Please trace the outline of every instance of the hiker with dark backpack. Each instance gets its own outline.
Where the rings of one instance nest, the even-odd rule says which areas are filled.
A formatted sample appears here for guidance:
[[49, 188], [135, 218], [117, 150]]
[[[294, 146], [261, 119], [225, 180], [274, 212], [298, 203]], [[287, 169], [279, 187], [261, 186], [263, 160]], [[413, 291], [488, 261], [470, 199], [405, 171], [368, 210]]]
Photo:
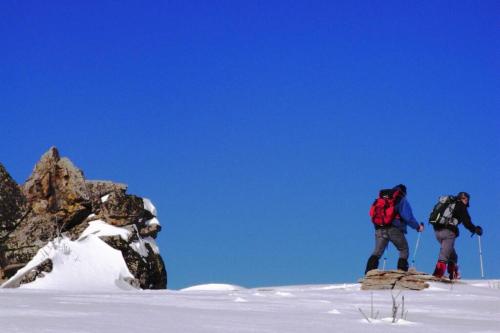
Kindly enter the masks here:
[[399, 256], [397, 268], [404, 271], [408, 270], [409, 247], [405, 235], [407, 232], [407, 225], [419, 232], [424, 230], [423, 224], [419, 224], [414, 216], [410, 205], [406, 197], [407, 190], [405, 185], [400, 184], [392, 189], [385, 190], [381, 190], [377, 199], [375, 200], [370, 209], [370, 214], [375, 230], [375, 248], [366, 265], [365, 274], [369, 271], [378, 268], [380, 258], [389, 242], [393, 243], [399, 252]]
[[445, 196], [441, 196], [438, 202], [434, 207], [430, 215], [429, 220], [434, 229], [436, 238], [440, 245], [439, 257], [433, 275], [441, 279], [447, 270], [450, 280], [459, 279], [460, 275], [458, 269], [458, 256], [454, 247], [455, 240], [459, 235], [458, 225], [462, 223], [466, 228], [474, 234], [481, 236], [483, 232], [482, 228], [473, 224], [468, 211], [470, 196], [467, 192], [459, 192], [456, 197], [451, 195]]

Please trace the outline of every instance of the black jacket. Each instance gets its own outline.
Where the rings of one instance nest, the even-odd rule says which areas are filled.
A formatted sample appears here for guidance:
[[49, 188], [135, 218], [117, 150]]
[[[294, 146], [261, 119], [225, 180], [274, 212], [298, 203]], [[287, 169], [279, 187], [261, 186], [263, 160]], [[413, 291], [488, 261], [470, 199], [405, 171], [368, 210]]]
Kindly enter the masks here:
[[[466, 206], [461, 200], [457, 200], [453, 213], [453, 218], [456, 218], [459, 222], [463, 224], [465, 228], [466, 228], [473, 233], [475, 233], [476, 227], [472, 222]], [[446, 225], [443, 226], [439, 225], [435, 225], [435, 230], [445, 229], [445, 228], [450, 230], [454, 232], [459, 237], [459, 231], [458, 226]]]

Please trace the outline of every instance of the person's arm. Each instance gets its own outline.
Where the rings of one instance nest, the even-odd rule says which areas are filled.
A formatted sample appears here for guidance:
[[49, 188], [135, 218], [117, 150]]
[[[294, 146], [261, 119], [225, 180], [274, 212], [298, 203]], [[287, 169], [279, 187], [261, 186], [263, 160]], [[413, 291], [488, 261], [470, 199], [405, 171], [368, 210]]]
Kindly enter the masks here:
[[403, 198], [400, 203], [399, 209], [399, 213], [404, 222], [412, 228], [419, 231], [420, 225], [416, 219], [413, 214], [412, 209], [408, 201], [404, 198]]
[[463, 223], [464, 227], [468, 229], [471, 233], [476, 233], [477, 228], [476, 227], [472, 222], [466, 206], [461, 202], [460, 201], [456, 203], [456, 205], [455, 209], [453, 213], [454, 217], [458, 219], [459, 222]]

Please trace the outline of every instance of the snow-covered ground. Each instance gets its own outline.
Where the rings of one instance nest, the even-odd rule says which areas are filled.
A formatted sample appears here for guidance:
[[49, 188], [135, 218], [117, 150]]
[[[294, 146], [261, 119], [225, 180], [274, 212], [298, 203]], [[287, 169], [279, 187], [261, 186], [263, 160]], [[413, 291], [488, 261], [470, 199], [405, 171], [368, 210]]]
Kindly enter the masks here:
[[[0, 289], [0, 325], [2, 332], [93, 332], [121, 333], [126, 332], [174, 332], [182, 333], [205, 332], [284, 332], [288, 333], [299, 332], [313, 333], [318, 332], [451, 332], [455, 333], [488, 332], [500, 332], [500, 281], [496, 280], [468, 281], [453, 285], [435, 283], [425, 291], [402, 292], [398, 297], [397, 292], [392, 293], [400, 305], [399, 319], [404, 295], [405, 317], [392, 324], [392, 297], [390, 291], [361, 291], [359, 284], [312, 285], [247, 289], [236, 286], [216, 284], [197, 286], [178, 291], [168, 290], [163, 291], [111, 290], [107, 292], [61, 291], [34, 289]], [[363, 316], [360, 309], [369, 317], [378, 316], [369, 323]], [[373, 297], [373, 314], [371, 305]]]
[[[345, 284], [268, 287], [249, 289], [240, 286], [215, 283], [195, 286], [178, 291], [170, 290], [156, 291], [135, 289], [128, 283], [132, 277], [120, 252], [107, 245], [99, 236], [118, 235], [124, 239], [130, 238], [130, 231], [110, 225], [103, 220], [89, 222], [89, 226], [76, 241], [63, 237], [53, 240], [43, 247], [27, 265], [2, 285], [0, 292], [0, 330], [5, 333], [24, 332], [99, 333], [152, 332], [191, 333], [204, 332], [225, 333], [254, 332], [271, 333], [372, 332], [465, 333], [478, 332], [485, 333], [500, 332], [500, 280], [461, 281], [455, 284], [432, 283], [430, 288], [422, 291], [362, 291], [357, 283]], [[51, 272], [33, 282], [17, 288], [23, 276], [46, 259], [51, 259], [53, 268]], [[149, 242], [157, 252], [153, 239], [142, 239], [129, 245], [140, 254], [148, 255], [144, 242]], [[145, 201], [145, 207], [155, 213], [155, 208], [150, 201]], [[393, 298], [399, 309], [393, 317]]]

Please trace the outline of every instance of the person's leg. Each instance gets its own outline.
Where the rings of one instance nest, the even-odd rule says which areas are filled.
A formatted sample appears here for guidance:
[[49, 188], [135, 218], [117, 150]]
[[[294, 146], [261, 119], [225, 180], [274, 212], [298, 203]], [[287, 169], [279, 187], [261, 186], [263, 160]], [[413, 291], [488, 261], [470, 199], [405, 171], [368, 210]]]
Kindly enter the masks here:
[[368, 260], [366, 265], [365, 274], [369, 271], [378, 268], [379, 263], [379, 259], [382, 255], [387, 245], [389, 240], [385, 229], [378, 229], [375, 233], [375, 246], [374, 250]]
[[460, 279], [460, 276], [458, 264], [458, 256], [454, 247], [450, 255], [450, 257], [448, 263], [448, 270], [449, 278], [452, 279]]
[[388, 228], [388, 233], [390, 241], [395, 245], [399, 252], [399, 257], [397, 267], [399, 270], [408, 271], [409, 264], [408, 266], [409, 249], [407, 241], [405, 236], [403, 232], [396, 227]]
[[457, 264], [458, 262], [458, 256], [456, 251], [454, 247], [454, 242], [453, 244], [453, 248], [450, 254], [449, 263], [453, 263]]
[[439, 237], [441, 240], [441, 245], [440, 252], [438, 260], [447, 263], [452, 259], [456, 259], [456, 253], [454, 247], [456, 237], [455, 233], [448, 229], [444, 229], [439, 231]]
[[446, 266], [452, 256], [452, 254], [454, 251], [454, 244], [456, 236], [451, 230], [445, 229], [440, 230], [436, 230], [435, 233], [436, 238], [440, 244], [440, 250], [437, 264], [433, 275], [440, 278], [443, 276], [446, 270]]

